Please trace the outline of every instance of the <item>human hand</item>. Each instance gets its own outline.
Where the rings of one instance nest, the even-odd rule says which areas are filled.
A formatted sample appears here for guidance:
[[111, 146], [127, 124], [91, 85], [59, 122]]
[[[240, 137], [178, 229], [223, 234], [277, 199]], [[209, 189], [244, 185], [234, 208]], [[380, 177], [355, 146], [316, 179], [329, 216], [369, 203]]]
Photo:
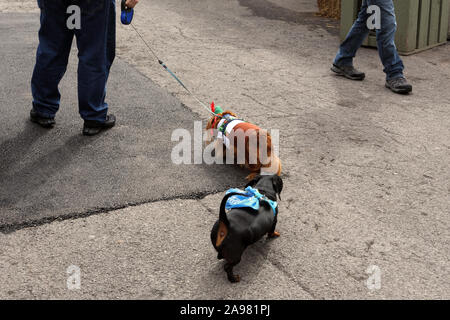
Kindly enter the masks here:
[[139, 0], [126, 0], [125, 5], [127, 6], [125, 7], [132, 8], [133, 8], [138, 4]]

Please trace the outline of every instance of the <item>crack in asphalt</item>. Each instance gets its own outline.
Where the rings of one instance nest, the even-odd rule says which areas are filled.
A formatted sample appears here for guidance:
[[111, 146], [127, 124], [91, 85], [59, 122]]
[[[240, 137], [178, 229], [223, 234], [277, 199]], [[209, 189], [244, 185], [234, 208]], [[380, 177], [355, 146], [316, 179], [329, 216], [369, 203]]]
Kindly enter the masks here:
[[313, 292], [311, 288], [301, 281], [297, 279], [288, 271], [284, 267], [277, 259], [272, 259], [267, 257], [267, 254], [262, 251], [262, 250], [258, 248], [257, 247], [255, 251], [256, 251], [263, 256], [266, 260], [272, 264], [274, 268], [278, 270], [283, 274], [291, 281], [293, 282], [314, 299], [318, 299]]
[[[17, 223], [0, 225], [0, 233], [5, 234], [9, 234], [22, 229], [36, 227], [58, 221], [72, 220], [76, 219], [85, 218], [96, 215], [98, 215], [131, 207], [139, 206], [151, 203], [176, 200], [199, 200], [203, 199], [207, 196], [220, 193], [226, 191], [228, 187], [223, 190], [219, 190], [200, 192], [195, 192], [188, 194], [170, 197], [166, 197], [150, 200], [146, 200], [135, 202], [131, 202], [110, 207], [92, 209], [84, 212], [74, 212], [61, 216], [49, 217]], [[202, 204], [206, 208], [211, 212], [212, 211]]]

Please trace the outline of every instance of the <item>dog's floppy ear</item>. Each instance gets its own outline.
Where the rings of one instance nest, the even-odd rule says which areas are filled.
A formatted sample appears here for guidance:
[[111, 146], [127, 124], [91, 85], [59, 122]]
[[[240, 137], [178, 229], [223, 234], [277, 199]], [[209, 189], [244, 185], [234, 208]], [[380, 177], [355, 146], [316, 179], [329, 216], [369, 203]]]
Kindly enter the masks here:
[[206, 130], [213, 129], [214, 129], [213, 126], [213, 122], [215, 118], [215, 116], [212, 116], [207, 122], [206, 126]]
[[277, 175], [274, 175], [272, 178], [273, 187], [277, 194], [280, 199], [281, 201], [281, 199], [280, 195], [283, 188], [283, 181], [281, 177]]
[[261, 176], [259, 175], [254, 178], [254, 179], [247, 183], [248, 184], [244, 187], [247, 188], [248, 186], [252, 187], [256, 185], [261, 178]]

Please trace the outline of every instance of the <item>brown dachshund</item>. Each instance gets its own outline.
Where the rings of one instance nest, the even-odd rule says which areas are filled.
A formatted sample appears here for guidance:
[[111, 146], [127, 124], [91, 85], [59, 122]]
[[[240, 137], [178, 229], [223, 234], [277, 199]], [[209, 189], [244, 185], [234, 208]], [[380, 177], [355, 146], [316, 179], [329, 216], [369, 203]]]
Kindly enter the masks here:
[[[275, 174], [280, 176], [282, 167], [280, 159], [274, 154], [271, 135], [265, 130], [253, 124], [237, 119], [237, 115], [230, 111], [225, 111], [211, 118], [208, 122], [206, 128], [208, 136], [207, 143], [215, 142], [216, 158], [222, 156], [224, 160], [231, 154], [233, 158], [233, 163], [243, 166], [251, 172], [247, 177], [248, 180], [252, 180], [259, 174], [268, 175]], [[265, 152], [260, 152], [260, 148], [266, 148]]]

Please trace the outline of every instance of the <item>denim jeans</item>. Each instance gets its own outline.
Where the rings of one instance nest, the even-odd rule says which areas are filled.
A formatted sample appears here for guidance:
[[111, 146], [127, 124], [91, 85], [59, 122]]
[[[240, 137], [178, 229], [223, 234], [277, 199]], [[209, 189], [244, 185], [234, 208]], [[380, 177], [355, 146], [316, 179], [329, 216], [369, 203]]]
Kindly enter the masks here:
[[[83, 119], [104, 122], [107, 114], [108, 106], [105, 101], [107, 80], [115, 55], [115, 0], [38, 0], [38, 4], [41, 10], [39, 37], [39, 44], [36, 57], [36, 62], [31, 82], [33, 101], [33, 108], [40, 116], [48, 118], [54, 117], [59, 108], [61, 95], [58, 89], [59, 83], [66, 71], [73, 38], [76, 37], [78, 52], [78, 95], [79, 113]], [[67, 20], [72, 14], [66, 13], [70, 5], [78, 5], [81, 10], [80, 29], [68, 29]]]
[[381, 27], [376, 33], [378, 52], [384, 67], [384, 71], [388, 80], [394, 78], [403, 76], [404, 65], [398, 54], [394, 41], [397, 26], [394, 8], [393, 0], [363, 0], [362, 6], [357, 18], [345, 40], [340, 46], [339, 50], [333, 64], [340, 66], [345, 66], [352, 65], [356, 53], [369, 33], [367, 25], [367, 20], [371, 14], [367, 13], [368, 6], [377, 5], [381, 10]]

